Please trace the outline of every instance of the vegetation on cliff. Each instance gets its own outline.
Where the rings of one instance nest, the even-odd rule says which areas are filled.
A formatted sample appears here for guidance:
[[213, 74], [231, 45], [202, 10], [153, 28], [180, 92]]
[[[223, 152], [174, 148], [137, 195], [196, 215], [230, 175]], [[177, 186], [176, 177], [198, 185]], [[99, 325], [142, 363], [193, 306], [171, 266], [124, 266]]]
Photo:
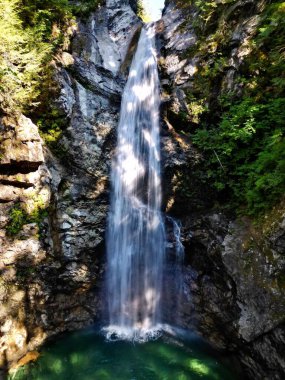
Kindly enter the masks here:
[[[191, 88], [186, 91], [189, 115], [180, 115], [184, 121], [183, 132], [190, 134], [195, 145], [204, 152], [207, 178], [222, 196], [231, 201], [232, 205], [237, 206], [244, 212], [256, 215], [269, 209], [283, 197], [285, 188], [285, 142], [284, 138], [285, 110], [285, 1], [273, 1], [243, 2], [234, 0], [212, 1], [189, 0], [177, 3], [188, 10], [189, 19], [195, 15], [192, 25], [197, 36], [197, 43], [186, 52], [186, 58], [199, 58], [199, 64], [193, 78]], [[249, 24], [250, 31], [247, 36], [238, 35], [238, 27], [246, 22]], [[240, 50], [240, 62], [234, 62], [237, 58], [232, 56], [235, 48]], [[184, 28], [189, 27], [189, 20], [185, 20]], [[237, 35], [232, 35], [235, 30]]]
[[138, 0], [136, 3], [136, 13], [144, 22], [148, 22], [151, 21], [149, 16], [148, 13], [147, 13], [142, 0]]
[[[189, 115], [180, 115], [184, 125], [183, 131], [190, 135], [195, 145], [204, 152], [205, 159], [206, 181], [210, 181], [218, 193], [230, 199], [233, 205], [238, 205], [251, 214], [257, 214], [271, 208], [283, 195], [285, 186], [285, 147], [284, 136], [285, 114], [285, 37], [285, 1], [269, 1], [245, 2], [234, 0], [210, 1], [188, 0], [176, 2], [185, 9], [185, 28], [194, 27], [198, 42], [186, 53], [186, 58], [199, 57], [198, 67], [192, 81], [192, 87], [186, 90]], [[51, 62], [55, 54], [61, 49], [68, 49], [68, 41], [77, 15], [85, 16], [99, 5], [101, 0], [91, 0], [76, 2], [65, 0], [0, 0], [0, 109], [2, 113], [29, 112], [37, 108], [40, 115], [45, 115], [50, 92], [54, 89], [53, 70]], [[243, 42], [243, 59], [232, 79], [234, 83], [228, 88], [225, 78], [233, 71], [232, 53], [234, 46], [233, 30], [244, 20], [245, 14], [259, 15], [259, 19], [251, 36]], [[40, 118], [39, 123], [47, 137], [51, 145], [61, 133], [61, 120], [49, 110], [53, 121], [47, 125]], [[137, 12], [142, 17], [146, 17], [142, 1], [137, 1]]]
[[55, 53], [67, 43], [70, 27], [74, 24], [74, 20], [77, 15], [83, 16], [97, 7], [102, 2], [98, 0], [79, 1], [73, 4], [67, 0], [0, 0], [0, 91], [1, 113], [27, 112], [35, 108], [42, 101], [44, 91], [48, 91], [52, 76], [52, 70], [50, 63]]

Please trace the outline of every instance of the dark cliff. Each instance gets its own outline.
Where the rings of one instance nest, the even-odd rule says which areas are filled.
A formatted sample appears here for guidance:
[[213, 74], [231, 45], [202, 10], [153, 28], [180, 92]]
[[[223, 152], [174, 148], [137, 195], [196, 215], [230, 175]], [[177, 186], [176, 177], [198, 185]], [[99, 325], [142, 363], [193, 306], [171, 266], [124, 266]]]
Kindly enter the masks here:
[[[272, 143], [269, 154], [265, 141], [270, 142], [270, 134], [280, 128], [285, 113], [281, 105], [284, 100], [283, 73], [280, 47], [284, 41], [284, 34], [278, 36], [284, 25], [278, 18], [283, 11], [282, 4], [263, 1], [232, 1], [210, 2], [204, 6], [199, 2], [168, 1], [160, 27], [161, 56], [160, 61], [163, 93], [162, 122], [162, 140], [164, 159], [164, 177], [165, 205], [167, 213], [182, 221], [182, 234], [186, 251], [184, 274], [184, 301], [180, 313], [180, 324], [198, 331], [215, 345], [224, 350], [228, 350], [239, 357], [248, 376], [263, 379], [281, 379], [284, 375], [284, 268], [284, 181], [281, 166], [284, 159], [280, 149], [283, 143], [281, 135], [275, 146], [279, 156], [267, 158], [275, 149]], [[275, 115], [265, 117], [264, 110], [273, 106], [273, 102], [277, 106]], [[270, 41], [262, 34], [275, 17], [275, 28], [267, 29], [268, 35], [275, 39]], [[269, 178], [270, 173], [275, 178], [277, 190], [271, 190]], [[266, 165], [271, 161], [271, 173], [267, 171], [269, 166], [261, 167], [261, 161]], [[272, 64], [276, 67], [273, 74], [270, 68]], [[257, 198], [253, 202], [249, 195]]]

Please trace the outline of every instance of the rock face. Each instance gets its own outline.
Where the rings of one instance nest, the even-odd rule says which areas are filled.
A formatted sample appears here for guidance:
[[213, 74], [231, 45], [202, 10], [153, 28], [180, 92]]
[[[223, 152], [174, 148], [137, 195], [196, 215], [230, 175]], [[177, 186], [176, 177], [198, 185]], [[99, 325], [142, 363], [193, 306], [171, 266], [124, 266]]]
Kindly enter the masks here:
[[[34, 124], [23, 115], [16, 119], [2, 118], [1, 123], [0, 196], [0, 208], [1, 212], [0, 227], [0, 254], [1, 258], [0, 267], [1, 275], [0, 279], [1, 283], [0, 290], [1, 307], [0, 311], [1, 331], [0, 345], [1, 349], [1, 365], [17, 359], [34, 346], [42, 342], [45, 336], [43, 322], [37, 323], [44, 316], [41, 312], [41, 305], [48, 299], [50, 291], [47, 286], [43, 288], [43, 283], [38, 276], [38, 272], [43, 262], [47, 260], [48, 251], [39, 239], [39, 226], [44, 220], [40, 220], [39, 210], [47, 207], [50, 201], [51, 193], [50, 187], [51, 177], [45, 162], [42, 146], [42, 141]], [[37, 223], [25, 217], [29, 214], [37, 215]], [[17, 236], [13, 236], [18, 230], [18, 225], [23, 225]], [[33, 332], [29, 329], [33, 326], [38, 326]]]
[[[261, 379], [282, 379], [284, 371], [284, 362], [282, 352], [284, 344], [284, 255], [280, 255], [271, 245], [269, 237], [264, 237], [262, 232], [258, 228], [254, 228], [248, 220], [243, 220], [232, 222], [229, 217], [222, 213], [217, 211], [209, 213], [194, 213], [188, 218], [182, 218], [182, 237], [185, 248], [184, 287], [184, 298], [180, 312], [179, 323], [185, 328], [191, 328], [197, 331], [219, 349], [231, 352], [238, 356], [244, 369], [250, 378], [257, 377]], [[277, 222], [274, 227], [275, 234], [285, 234], [281, 223]]]
[[121, 70], [124, 61], [131, 41], [140, 24], [127, 2], [123, 4], [113, 1], [107, 1], [106, 7], [102, 7], [84, 23], [79, 23], [77, 32], [73, 38], [70, 52], [66, 52], [61, 60], [62, 67], [58, 72], [58, 81], [61, 86], [60, 96], [56, 101], [57, 107], [71, 119], [58, 145], [64, 153], [60, 163], [63, 168], [58, 168], [49, 160], [55, 178], [54, 189], [57, 199], [57, 217], [60, 224], [60, 236], [62, 253], [68, 259], [76, 260], [84, 254], [98, 246], [103, 241], [107, 202], [107, 187], [111, 152], [114, 145], [115, 129], [118, 119], [121, 95], [125, 80]]
[[[186, 128], [197, 128], [198, 104], [193, 105], [191, 96], [206, 91], [202, 84], [197, 84], [195, 74], [202, 64], [211, 66], [211, 49], [215, 49], [212, 36], [213, 25], [209, 24], [202, 32], [203, 42], [194, 27], [197, 17], [197, 7], [183, 7], [177, 2], [167, 1], [163, 19], [160, 25], [161, 65], [161, 72], [164, 97], [162, 146], [164, 154], [164, 175], [165, 206], [167, 212], [181, 221], [182, 240], [185, 247], [185, 263], [183, 271], [183, 288], [184, 292], [177, 323], [186, 328], [194, 329], [220, 349], [234, 353], [239, 358], [246, 377], [262, 379], [282, 379], [285, 373], [284, 350], [284, 317], [285, 313], [284, 292], [285, 247], [284, 242], [284, 205], [280, 206], [279, 212], [273, 210], [274, 218], [263, 227], [254, 227], [248, 219], [235, 220], [234, 212], [225, 212], [214, 191], [209, 188], [203, 168], [203, 157], [193, 147], [189, 138], [183, 132]], [[232, 27], [226, 52], [226, 56], [229, 61], [225, 69], [219, 71], [211, 94], [206, 93], [209, 108], [213, 111], [211, 117], [216, 118], [215, 100], [224, 88], [237, 92], [235, 77], [250, 48], [249, 40], [254, 33], [264, 2], [238, 1], [224, 9], [224, 17]], [[207, 40], [207, 51], [202, 53], [195, 48]]]
[[[115, 143], [115, 130], [118, 119], [121, 95], [126, 79], [127, 70], [141, 24], [134, 12], [136, 1], [106, 0], [106, 5], [101, 7], [86, 20], [82, 20], [74, 27], [70, 45], [56, 58], [55, 67], [59, 93], [51, 105], [65, 122], [61, 136], [56, 143], [55, 154], [51, 153], [42, 140], [35, 125], [23, 115], [12, 118], [4, 117], [0, 123], [0, 286], [0, 367], [10, 366], [29, 351], [33, 351], [49, 337], [63, 331], [79, 328], [92, 323], [101, 310], [100, 286], [104, 270], [104, 239], [108, 200], [110, 162]], [[158, 26], [163, 100], [161, 123], [163, 169], [164, 208], [167, 214], [181, 220], [181, 237], [185, 250], [184, 266], [179, 273], [182, 277], [182, 298], [175, 322], [187, 329], [194, 329], [219, 349], [231, 352], [239, 359], [249, 378], [283, 380], [285, 371], [284, 354], [284, 280], [285, 224], [284, 213], [279, 212], [262, 228], [253, 227], [249, 220], [236, 220], [233, 214], [216, 205], [217, 199], [215, 191], [209, 187], [203, 168], [204, 158], [193, 146], [190, 139], [182, 133], [186, 124], [196, 128], [199, 103], [189, 108], [189, 93], [197, 91], [194, 75], [201, 61], [201, 54], [188, 54], [201, 37], [197, 34], [192, 22], [197, 15], [195, 8], [180, 9], [177, 2], [167, 1], [162, 22]], [[209, 98], [209, 107], [214, 108], [215, 99], [223, 88], [236, 91], [235, 76], [249, 48], [248, 41], [255, 29], [263, 1], [241, 0], [228, 8], [225, 16], [233, 24], [227, 56], [230, 61]], [[176, 244], [173, 223], [169, 221], [170, 251]], [[209, 39], [209, 62], [215, 45]], [[165, 313], [171, 322], [171, 313]]]
[[56, 59], [56, 78], [59, 88], [59, 96], [51, 101], [58, 114], [66, 123], [61, 137], [56, 143], [57, 158], [45, 147], [36, 126], [24, 116], [15, 119], [3, 118], [1, 123], [0, 186], [0, 201], [1, 215], [0, 222], [1, 256], [0, 299], [1, 303], [0, 316], [0, 366], [8, 366], [43, 343], [48, 337], [63, 331], [82, 327], [94, 322], [100, 310], [98, 295], [102, 274], [104, 238], [108, 199], [108, 178], [122, 91], [126, 78], [124, 64], [128, 59], [130, 45], [141, 23], [127, 1], [106, 0], [106, 6], [100, 8], [86, 20], [80, 21], [74, 29], [70, 46]]

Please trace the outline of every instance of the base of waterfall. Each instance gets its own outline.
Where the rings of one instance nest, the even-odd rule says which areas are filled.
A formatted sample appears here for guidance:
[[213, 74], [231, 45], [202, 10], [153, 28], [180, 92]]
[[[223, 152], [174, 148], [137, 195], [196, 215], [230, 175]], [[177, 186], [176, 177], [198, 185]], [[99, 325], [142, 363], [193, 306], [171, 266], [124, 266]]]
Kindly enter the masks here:
[[[105, 336], [106, 340], [111, 342], [122, 341], [138, 343], [145, 343], [156, 340], [164, 336], [174, 337], [178, 337], [181, 339], [196, 339], [197, 335], [193, 332], [185, 330], [176, 326], [164, 323], [160, 323], [150, 328], [134, 327], [128, 327], [113, 325], [108, 326], [101, 329], [102, 334]], [[201, 341], [203, 339], [199, 338]]]
[[68, 379], [77, 380], [183, 380], [231, 380], [239, 380], [245, 378], [237, 375], [231, 358], [214, 350], [197, 336], [184, 332], [182, 337], [175, 335], [164, 334], [158, 339], [149, 341], [143, 344], [124, 341], [108, 341], [104, 335], [95, 326], [86, 330], [65, 334], [55, 338], [53, 342], [49, 342], [41, 351], [38, 360], [10, 373], [7, 380], [64, 380]]
[[128, 327], [112, 325], [103, 328], [102, 331], [108, 341], [125, 341], [141, 343], [145, 343], [149, 341], [158, 339], [163, 333], [163, 326], [160, 324], [157, 325], [150, 328], [136, 327]]

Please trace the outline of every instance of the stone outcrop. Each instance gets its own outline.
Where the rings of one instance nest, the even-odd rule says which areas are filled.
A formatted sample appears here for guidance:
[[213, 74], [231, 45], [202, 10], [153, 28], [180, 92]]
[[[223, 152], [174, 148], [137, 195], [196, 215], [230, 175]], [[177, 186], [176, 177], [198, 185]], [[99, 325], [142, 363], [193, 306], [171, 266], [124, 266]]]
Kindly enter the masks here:
[[183, 287], [184, 292], [182, 306], [179, 313], [179, 324], [185, 328], [190, 328], [198, 332], [220, 350], [233, 353], [242, 362], [242, 368], [250, 378], [256, 377], [262, 379], [281, 379], [284, 371], [284, 362], [281, 349], [284, 345], [284, 267], [285, 263], [284, 256], [271, 247], [271, 240], [274, 235], [285, 234], [282, 225], [284, 221], [284, 215], [275, 223], [273, 231], [267, 237], [263, 236], [264, 232], [254, 226], [246, 219], [233, 222], [228, 214], [216, 211], [208, 213], [194, 213], [187, 218], [182, 218], [182, 237], [185, 248], [185, 259]]
[[[1, 353], [0, 358], [1, 366], [19, 358], [35, 345], [40, 344], [45, 336], [41, 323], [37, 324], [33, 314], [38, 313], [39, 320], [44, 314], [40, 313], [41, 306], [37, 304], [37, 300], [43, 304], [48, 294], [47, 289], [43, 289], [36, 274], [43, 263], [47, 258], [47, 251], [39, 238], [39, 225], [42, 220], [37, 223], [24, 218], [29, 214], [38, 214], [39, 208], [46, 209], [49, 204], [51, 195], [50, 185], [51, 181], [51, 175], [45, 163], [41, 139], [36, 126], [28, 119], [22, 115], [16, 119], [4, 118], [1, 121], [0, 196], [0, 272], [0, 298], [1, 302], [0, 317], [1, 324], [0, 329], [1, 333], [0, 342]], [[20, 223], [22, 228], [16, 236], [12, 236]], [[31, 334], [30, 327], [37, 325], [37, 329]]]

